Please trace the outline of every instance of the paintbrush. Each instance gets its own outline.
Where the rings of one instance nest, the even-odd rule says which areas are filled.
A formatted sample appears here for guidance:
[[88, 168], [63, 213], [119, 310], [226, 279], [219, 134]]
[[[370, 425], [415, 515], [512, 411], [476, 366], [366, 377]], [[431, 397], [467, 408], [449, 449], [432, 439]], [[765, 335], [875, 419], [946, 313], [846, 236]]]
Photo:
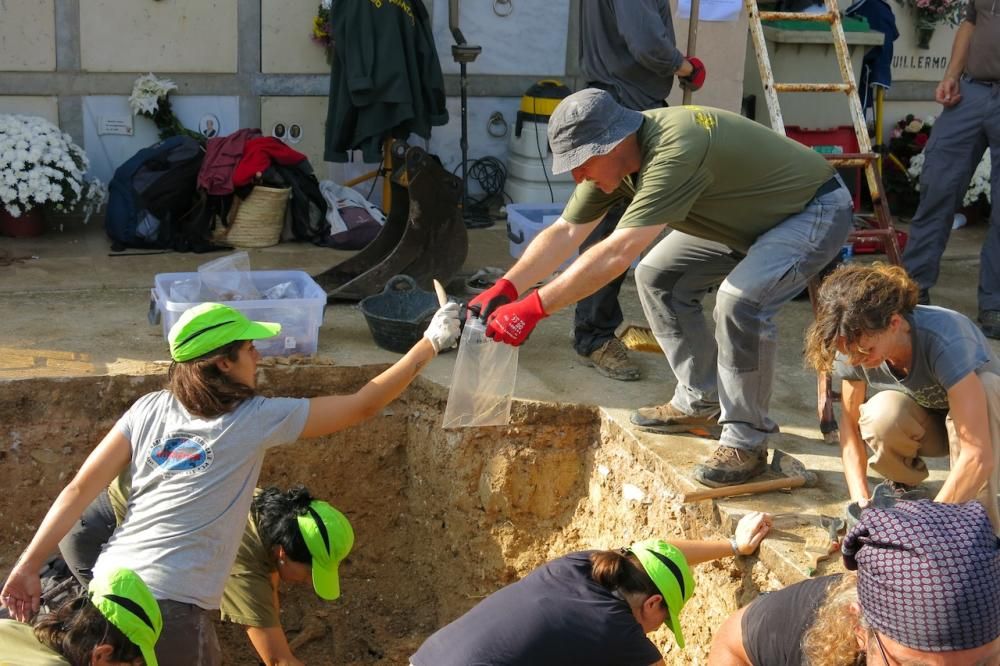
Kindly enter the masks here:
[[624, 322], [616, 329], [615, 334], [629, 350], [644, 352], [662, 353], [662, 349], [649, 328], [641, 325], [630, 322]]

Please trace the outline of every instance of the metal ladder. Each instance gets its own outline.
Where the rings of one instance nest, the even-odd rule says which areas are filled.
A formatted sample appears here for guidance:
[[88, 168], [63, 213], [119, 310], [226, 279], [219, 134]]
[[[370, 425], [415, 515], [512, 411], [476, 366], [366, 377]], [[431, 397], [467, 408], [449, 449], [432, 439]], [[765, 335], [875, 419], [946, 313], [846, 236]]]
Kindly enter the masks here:
[[[859, 149], [858, 153], [823, 155], [836, 167], [863, 167], [871, 195], [873, 214], [870, 218], [863, 218], [869, 227], [853, 229], [848, 238], [848, 243], [860, 240], [880, 241], [890, 263], [901, 264], [901, 254], [878, 168], [879, 155], [873, 152], [859, 97], [837, 0], [825, 0], [826, 11], [822, 13], [760, 11], [755, 0], [744, 0], [749, 20], [750, 34], [759, 68], [763, 89], [772, 127], [778, 133], [785, 135], [784, 124], [777, 93], [809, 93], [840, 92], [846, 94]], [[829, 25], [842, 79], [842, 83], [775, 83], [761, 22], [766, 20], [792, 20], [825, 23]], [[839, 438], [832, 404], [836, 398], [831, 386], [831, 378], [823, 372], [818, 378], [818, 400], [817, 409], [824, 440], [835, 444]], [[816, 277], [809, 284], [810, 299], [814, 305], [818, 281]]]

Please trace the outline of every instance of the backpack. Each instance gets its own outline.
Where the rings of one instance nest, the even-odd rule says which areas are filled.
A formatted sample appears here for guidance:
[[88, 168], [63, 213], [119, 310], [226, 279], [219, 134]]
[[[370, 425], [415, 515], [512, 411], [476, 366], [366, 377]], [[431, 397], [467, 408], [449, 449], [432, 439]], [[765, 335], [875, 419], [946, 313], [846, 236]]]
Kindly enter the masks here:
[[274, 161], [264, 174], [263, 179], [266, 184], [274, 186], [291, 188], [289, 211], [292, 234], [296, 240], [311, 242], [322, 246], [331, 231], [326, 219], [328, 204], [320, 190], [319, 183], [307, 159], [295, 165], [282, 165]]
[[139, 151], [117, 169], [109, 184], [109, 197], [105, 219], [105, 229], [112, 242], [112, 251], [120, 251], [126, 248], [150, 248], [200, 252], [217, 249], [211, 241], [212, 216], [206, 210], [205, 200], [197, 193], [196, 180], [205, 152], [198, 140], [185, 136], [174, 136]]

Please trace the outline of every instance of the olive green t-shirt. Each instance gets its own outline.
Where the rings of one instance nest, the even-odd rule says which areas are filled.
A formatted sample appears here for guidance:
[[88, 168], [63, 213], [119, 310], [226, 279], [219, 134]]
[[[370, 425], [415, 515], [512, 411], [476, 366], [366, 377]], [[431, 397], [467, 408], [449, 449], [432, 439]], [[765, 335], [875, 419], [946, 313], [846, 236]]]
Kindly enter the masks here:
[[33, 628], [29, 625], [12, 620], [0, 619], [0, 666], [67, 666], [71, 663], [59, 654], [38, 641], [33, 632]]
[[[270, 553], [260, 537], [255, 523], [249, 515], [233, 567], [224, 587], [220, 608], [222, 620], [246, 626], [267, 628], [280, 626], [278, 611], [275, 605], [271, 576], [274, 569]], [[128, 471], [120, 474], [108, 489], [108, 496], [114, 510], [117, 523], [121, 524], [127, 509], [127, 501], [130, 485]]]
[[625, 178], [613, 194], [606, 194], [588, 180], [577, 186], [563, 212], [563, 218], [572, 223], [586, 223], [598, 219], [616, 202], [624, 199], [629, 202], [617, 228], [639, 227], [664, 224], [694, 236], [723, 243], [744, 253], [760, 235], [801, 210], [814, 197], [818, 188], [836, 173], [820, 154], [755, 122], [734, 113], [709, 107], [678, 106], [641, 112], [645, 118], [638, 132], [641, 160], [640, 171]]

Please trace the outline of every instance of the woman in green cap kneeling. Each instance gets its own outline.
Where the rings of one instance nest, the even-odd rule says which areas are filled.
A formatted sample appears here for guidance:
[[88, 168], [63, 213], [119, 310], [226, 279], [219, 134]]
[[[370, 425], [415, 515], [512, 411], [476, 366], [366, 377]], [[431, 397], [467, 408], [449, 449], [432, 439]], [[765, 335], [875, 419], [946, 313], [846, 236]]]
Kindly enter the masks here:
[[733, 555], [753, 553], [770, 528], [770, 515], [752, 512], [739, 521], [734, 538], [728, 541], [646, 540], [620, 550], [576, 552], [546, 563], [521, 580], [490, 595], [464, 615], [431, 636], [411, 658], [412, 666], [529, 666], [638, 666], [663, 665], [661, 653], [645, 635], [666, 624], [682, 649], [684, 642], [679, 616], [684, 604], [694, 595], [694, 582], [689, 566]]
[[66, 603], [51, 614], [40, 616], [33, 626], [6, 619], [0, 620], [0, 666], [101, 666], [128, 665], [158, 666], [154, 650], [162, 628], [162, 620], [158, 604], [140, 577], [129, 569], [120, 569], [107, 576], [92, 581], [87, 593]]
[[[281, 623], [279, 600], [279, 584], [311, 584], [319, 598], [329, 601], [339, 598], [338, 565], [351, 551], [354, 541], [353, 528], [344, 514], [326, 502], [314, 499], [305, 487], [297, 486], [285, 491], [274, 487], [256, 489], [233, 566], [226, 581], [220, 607], [222, 620], [243, 626], [262, 663], [295, 666], [301, 664], [292, 651]], [[85, 510], [80, 519], [59, 545], [60, 553], [77, 581], [85, 587], [90, 583], [92, 571], [103, 547], [111, 538], [117, 526], [124, 521], [131, 485], [130, 477], [123, 473]]]
[[[54, 503], [8, 578], [0, 597], [15, 619], [26, 621], [39, 609], [40, 582], [38, 573], [46, 559], [92, 501], [126, 468], [131, 476], [130, 500], [125, 518], [99, 556], [93, 571], [96, 578], [122, 566], [132, 566], [160, 602], [164, 620], [163, 638], [156, 651], [163, 666], [218, 666], [222, 659], [210, 612], [219, 608], [225, 585], [237, 553], [266, 450], [304, 438], [323, 437], [371, 418], [397, 397], [439, 351], [455, 345], [460, 331], [459, 303], [447, 303], [436, 312], [421, 340], [397, 362], [353, 394], [326, 396], [309, 399], [267, 398], [256, 394], [256, 371], [260, 356], [252, 342], [278, 334], [280, 324], [250, 321], [236, 309], [209, 302], [187, 310], [173, 326], [168, 335], [172, 360], [166, 389], [140, 397], [98, 445]], [[312, 552], [312, 562], [335, 557], [326, 541], [321, 557]]]

